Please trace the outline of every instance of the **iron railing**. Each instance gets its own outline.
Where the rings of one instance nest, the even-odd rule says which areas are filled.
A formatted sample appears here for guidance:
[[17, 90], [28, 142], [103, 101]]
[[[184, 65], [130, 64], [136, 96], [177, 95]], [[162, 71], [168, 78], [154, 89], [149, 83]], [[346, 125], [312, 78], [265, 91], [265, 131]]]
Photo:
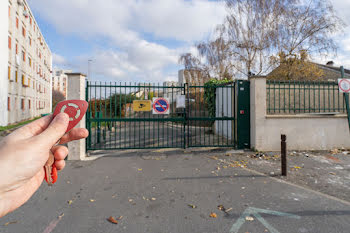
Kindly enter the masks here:
[[[198, 86], [193, 86], [186, 84], [173, 86], [157, 84], [115, 83], [87, 82], [86, 93], [86, 100], [90, 103], [86, 119], [86, 126], [90, 133], [87, 139], [87, 150], [139, 149], [174, 148], [201, 147], [236, 147], [236, 123], [235, 112], [236, 94], [235, 83], [225, 86], [210, 87]], [[136, 112], [133, 105], [134, 101], [145, 100], [150, 100], [154, 97], [161, 97], [169, 99], [170, 110], [168, 115], [155, 115], [152, 111]], [[182, 96], [185, 100], [185, 108], [177, 106], [177, 98]], [[204, 98], [205, 93], [212, 90], [214, 94], [208, 99]], [[215, 109], [208, 108], [208, 103], [214, 103]]]
[[346, 108], [343, 94], [339, 92], [337, 82], [332, 81], [328, 82], [314, 81], [284, 81], [268, 80], [266, 85], [267, 97], [267, 114], [271, 115], [282, 114], [292, 114], [315, 113], [346, 113]]

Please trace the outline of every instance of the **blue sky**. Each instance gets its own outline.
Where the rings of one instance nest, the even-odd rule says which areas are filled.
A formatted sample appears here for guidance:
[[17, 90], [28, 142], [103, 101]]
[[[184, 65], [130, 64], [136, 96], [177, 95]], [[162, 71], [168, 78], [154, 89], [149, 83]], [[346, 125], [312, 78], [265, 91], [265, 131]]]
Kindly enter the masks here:
[[[91, 64], [92, 79], [106, 81], [159, 82], [177, 79], [177, 71], [182, 68], [178, 63], [178, 58], [181, 53], [194, 51], [193, 44], [207, 38], [214, 29], [216, 25], [222, 22], [225, 16], [226, 12], [222, 1], [202, 0], [63, 0], [56, 1], [49, 0], [28, 0], [30, 7], [53, 54], [54, 67], [69, 69], [79, 72], [87, 73], [87, 64], [89, 59], [94, 60]], [[337, 65], [344, 65], [350, 69], [350, 33], [346, 32], [335, 37], [340, 47], [337, 57], [329, 57], [328, 60], [334, 60]], [[341, 17], [350, 25], [350, 1], [332, 0], [335, 7]], [[324, 63], [325, 59], [315, 58], [316, 61]]]

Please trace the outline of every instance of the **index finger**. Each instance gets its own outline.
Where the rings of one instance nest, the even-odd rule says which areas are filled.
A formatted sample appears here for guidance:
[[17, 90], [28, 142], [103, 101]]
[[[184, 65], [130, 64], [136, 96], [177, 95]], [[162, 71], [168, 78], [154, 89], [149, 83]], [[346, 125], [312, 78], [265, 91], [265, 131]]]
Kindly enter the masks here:
[[53, 115], [48, 115], [32, 122], [16, 130], [8, 136], [10, 140], [12, 138], [16, 140], [22, 140], [30, 138], [39, 134], [43, 132], [49, 125], [53, 118]]

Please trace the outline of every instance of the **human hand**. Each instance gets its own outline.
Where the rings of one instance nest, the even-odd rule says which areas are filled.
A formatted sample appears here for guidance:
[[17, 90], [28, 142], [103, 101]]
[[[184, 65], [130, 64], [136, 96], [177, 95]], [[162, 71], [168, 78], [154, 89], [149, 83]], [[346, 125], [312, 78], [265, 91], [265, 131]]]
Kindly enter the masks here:
[[69, 133], [65, 134], [67, 128], [69, 123], [69, 116], [65, 113], [60, 113], [52, 120], [52, 115], [41, 118], [15, 131], [3, 139], [0, 143], [0, 217], [1, 217], [23, 205], [35, 192], [40, 186], [44, 179], [45, 173], [43, 168], [49, 156], [51, 150], [55, 158], [55, 163], [57, 170], [62, 170], [65, 166], [65, 159], [68, 154], [68, 150], [66, 146], [55, 145], [60, 139], [60, 144], [64, 144], [71, 141], [86, 138], [89, 132], [85, 129], [74, 128]]

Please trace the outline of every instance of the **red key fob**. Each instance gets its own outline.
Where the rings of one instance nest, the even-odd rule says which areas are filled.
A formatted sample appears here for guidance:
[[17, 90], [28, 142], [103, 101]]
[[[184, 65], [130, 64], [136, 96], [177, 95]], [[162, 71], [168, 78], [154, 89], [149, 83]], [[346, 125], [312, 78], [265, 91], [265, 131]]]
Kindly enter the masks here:
[[53, 118], [54, 117], [60, 113], [65, 113], [69, 115], [70, 121], [66, 132], [68, 132], [78, 124], [85, 114], [88, 108], [88, 104], [86, 101], [80, 100], [66, 100], [68, 101], [63, 101], [58, 103], [53, 114]]
[[[59, 114], [64, 112], [64, 113], [68, 114], [69, 118], [69, 124], [67, 128], [66, 133], [70, 131], [72, 129], [78, 124], [85, 114], [88, 108], [88, 102], [81, 100], [66, 100], [68, 101], [63, 101], [58, 103], [53, 114], [53, 118]], [[51, 172], [52, 183], [55, 183], [57, 180], [57, 169], [54, 163], [53, 163], [52, 167]], [[47, 182], [47, 175], [49, 174], [46, 174], [45, 179]]]

